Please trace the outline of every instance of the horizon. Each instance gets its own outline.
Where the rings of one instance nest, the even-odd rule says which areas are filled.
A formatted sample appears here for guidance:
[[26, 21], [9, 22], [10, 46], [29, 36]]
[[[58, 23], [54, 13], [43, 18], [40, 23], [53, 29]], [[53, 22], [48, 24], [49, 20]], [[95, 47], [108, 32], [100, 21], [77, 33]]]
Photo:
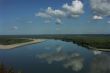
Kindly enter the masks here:
[[48, 36], [110, 36], [110, 34], [19, 34], [15, 35], [17, 34], [14, 34], [10, 35], [0, 35], [0, 37], [5, 36], [45, 36], [43, 37]]

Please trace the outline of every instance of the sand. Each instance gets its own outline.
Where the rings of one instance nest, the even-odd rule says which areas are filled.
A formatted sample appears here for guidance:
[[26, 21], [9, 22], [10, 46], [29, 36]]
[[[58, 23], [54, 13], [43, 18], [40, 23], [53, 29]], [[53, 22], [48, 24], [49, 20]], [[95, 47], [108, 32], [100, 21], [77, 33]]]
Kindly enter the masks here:
[[0, 45], [0, 49], [10, 49], [18, 47], [27, 45], [31, 44], [38, 43], [45, 41], [47, 39], [32, 39], [33, 41], [22, 43], [15, 44], [9, 45]]

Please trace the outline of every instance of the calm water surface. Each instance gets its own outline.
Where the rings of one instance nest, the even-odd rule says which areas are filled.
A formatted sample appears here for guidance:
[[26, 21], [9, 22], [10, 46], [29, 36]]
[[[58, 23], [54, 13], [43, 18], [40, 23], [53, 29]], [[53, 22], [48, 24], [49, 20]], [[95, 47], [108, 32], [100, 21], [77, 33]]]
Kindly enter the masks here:
[[58, 40], [49, 40], [41, 43], [30, 45], [25, 46], [16, 48], [15, 49], [7, 50], [0, 50], [0, 62], [3, 62], [7, 68], [8, 67], [12, 66], [13, 67], [15, 71], [23, 71], [23, 73], [110, 73], [110, 53], [108, 52], [104, 52], [88, 50], [89, 49], [76, 45], [78, 44], [74, 44], [71, 42], [66, 42]]

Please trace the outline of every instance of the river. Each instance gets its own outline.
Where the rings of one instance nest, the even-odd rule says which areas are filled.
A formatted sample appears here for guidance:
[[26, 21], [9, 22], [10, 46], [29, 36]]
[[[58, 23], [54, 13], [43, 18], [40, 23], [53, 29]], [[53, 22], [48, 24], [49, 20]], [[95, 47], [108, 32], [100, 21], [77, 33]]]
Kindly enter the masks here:
[[35, 44], [23, 46], [24, 47], [19, 47], [9, 50], [0, 50], [0, 62], [4, 63], [6, 67], [8, 67], [12, 66], [16, 72], [21, 71], [24, 73], [110, 73], [110, 52], [106, 52], [96, 51], [90, 50], [84, 47], [78, 46], [78, 45], [71, 42], [66, 42], [59, 40], [46, 40], [48, 41], [43, 41], [45, 42]]

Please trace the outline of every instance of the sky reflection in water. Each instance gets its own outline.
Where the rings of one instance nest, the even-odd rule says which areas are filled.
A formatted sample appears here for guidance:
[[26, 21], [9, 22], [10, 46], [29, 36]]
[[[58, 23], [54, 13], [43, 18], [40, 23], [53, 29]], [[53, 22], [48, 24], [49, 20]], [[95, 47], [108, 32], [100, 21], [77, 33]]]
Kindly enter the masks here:
[[[81, 70], [83, 67], [83, 60], [82, 56], [78, 53], [72, 53], [68, 54], [63, 52], [60, 47], [56, 48], [56, 52], [52, 53], [44, 53], [36, 56], [39, 58], [43, 60], [48, 62], [48, 64], [51, 64], [56, 61], [57, 62], [63, 62], [63, 64], [62, 64], [65, 68], [69, 68], [69, 67], [73, 69], [71, 70], [77, 71]], [[60, 52], [59, 50], [60, 48]]]
[[23, 70], [24, 73], [57, 73], [110, 73], [110, 54], [109, 52], [93, 51], [83, 47], [77, 45], [72, 43], [73, 42], [66, 42], [58, 40], [49, 40], [42, 43], [37, 44], [29, 45], [22, 47], [18, 47], [18, 48], [6, 51], [7, 50], [0, 50], [0, 61], [3, 61], [5, 65], [14, 67], [15, 70], [20, 71], [18, 70]]
[[[84, 63], [85, 59], [84, 58], [80, 53], [76, 52], [71, 53], [70, 51], [70, 53], [64, 52], [63, 48], [65, 47], [61, 45], [57, 45], [56, 48], [54, 45], [54, 49], [57, 51], [52, 52], [48, 53], [50, 52], [45, 53], [47, 52], [37, 55], [36, 57], [40, 59], [41, 60], [45, 61], [49, 64], [51, 64], [55, 62], [59, 62], [62, 63], [63, 67], [66, 69], [67, 68], [71, 68], [72, 70], [77, 72], [82, 70], [84, 66]], [[92, 52], [94, 56], [92, 62], [91, 60], [90, 68], [90, 72], [88, 73], [109, 73], [110, 71], [110, 59], [109, 55], [108, 55], [101, 51], [97, 51], [93, 50], [95, 51], [90, 51]], [[47, 46], [45, 49], [49, 50], [49, 49], [53, 48], [51, 47], [47, 49]]]

